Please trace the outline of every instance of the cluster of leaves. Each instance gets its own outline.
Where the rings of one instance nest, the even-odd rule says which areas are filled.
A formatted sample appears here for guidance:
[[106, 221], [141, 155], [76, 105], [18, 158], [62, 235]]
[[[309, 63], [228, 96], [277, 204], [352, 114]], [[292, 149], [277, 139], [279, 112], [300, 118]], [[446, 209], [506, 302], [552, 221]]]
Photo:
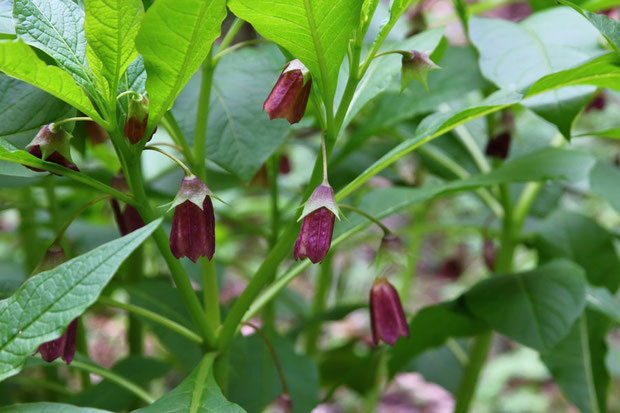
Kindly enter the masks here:
[[[536, 351], [567, 399], [585, 413], [606, 412], [611, 378], [605, 361], [608, 335], [620, 317], [620, 263], [613, 233], [585, 213], [566, 210], [561, 201], [575, 185], [586, 196], [603, 197], [615, 211], [620, 211], [617, 183], [620, 172], [597, 148], [575, 148], [583, 136], [619, 137], [617, 125], [572, 131], [586, 106], [600, 90], [620, 91], [620, 23], [567, 2], [562, 8], [534, 2], [535, 14], [520, 22], [471, 16], [465, 2], [454, 2], [470, 46], [449, 45], [442, 28], [428, 29], [409, 37], [399, 25], [412, 2], [393, 0], [388, 8], [377, 0], [287, 0], [175, 0], [139, 1], [6, 0], [0, 4], [0, 162], [1, 208], [18, 210], [23, 267], [12, 254], [0, 267], [0, 355], [0, 394], [7, 403], [33, 400], [14, 387], [34, 367], [50, 372], [33, 354], [42, 343], [59, 337], [72, 319], [111, 305], [130, 311], [132, 325], [145, 325], [167, 351], [161, 359], [144, 357], [139, 350], [107, 370], [90, 360], [83, 346], [71, 367], [103, 376], [104, 381], [53, 399], [60, 403], [31, 403], [1, 408], [6, 412], [130, 410], [153, 412], [189, 411], [260, 412], [286, 390], [295, 412], [308, 412], [319, 403], [321, 387], [331, 396], [341, 386], [370, 395], [381, 385], [380, 375], [419, 370], [426, 355], [462, 342], [471, 353], [446, 375], [427, 376], [455, 393], [457, 411], [467, 412], [494, 331]], [[358, 348], [356, 338], [316, 351], [316, 338], [323, 322], [342, 318], [367, 304], [339, 302], [327, 309], [324, 302], [331, 272], [330, 257], [322, 264], [313, 309], [295, 309], [299, 298], [289, 284], [311, 265], [308, 261], [295, 263], [279, 274], [278, 267], [290, 254], [298, 227], [295, 209], [318, 183], [321, 160], [317, 144], [293, 137], [325, 135], [330, 174], [338, 202], [347, 202], [378, 220], [401, 212], [428, 211], [435, 200], [463, 193], [479, 202], [476, 225], [485, 236], [496, 232], [499, 249], [494, 274], [462, 290], [452, 299], [419, 309], [410, 320], [411, 335], [386, 351]], [[171, 256], [161, 222], [149, 204], [169, 202], [178, 188], [179, 171], [141, 163], [143, 143], [131, 147], [121, 134], [128, 99], [116, 97], [128, 91], [149, 95], [150, 107], [146, 136], [159, 126], [192, 168], [231, 204], [218, 207], [218, 274], [244, 273], [252, 280], [232, 306], [226, 307], [224, 321], [200, 318], [201, 307], [188, 279], [201, 265], [184, 268]], [[75, 258], [57, 268], [26, 278], [45, 250], [44, 240], [95, 193], [104, 193], [137, 207], [148, 225], [119, 239], [112, 232], [103, 206], [90, 216], [100, 226], [71, 231], [65, 245]], [[41, 126], [77, 115], [78, 110], [106, 129], [112, 141], [96, 146], [81, 125], [74, 125], [72, 147], [79, 155], [81, 173], [37, 158], [21, 150]], [[300, 59], [312, 73], [314, 91], [304, 120], [295, 127], [281, 119], [270, 121], [261, 108], [283, 65], [292, 58]], [[423, 51], [444, 68], [429, 74], [428, 87], [413, 82], [401, 91], [401, 57], [390, 50]], [[483, 148], [501, 126], [500, 114], [511, 111], [516, 126], [508, 125], [512, 140], [507, 160], [488, 159]], [[354, 215], [336, 224], [331, 254], [351, 248], [356, 235], [372, 224], [361, 215]], [[216, 43], [229, 11], [239, 22], [249, 22], [262, 39], [231, 47], [228, 36]], [[172, 369], [183, 374], [180, 384], [157, 400], [145, 388]], [[277, 160], [284, 153], [296, 154], [296, 183], [277, 177]], [[288, 302], [298, 322], [284, 334], [267, 314], [286, 312], [276, 305]], [[400, 162], [414, 152], [419, 163], [416, 185], [398, 175]], [[235, 334], [242, 324], [262, 312], [266, 328], [249, 336]], [[122, 193], [107, 184], [120, 168], [126, 173], [133, 194]], [[407, 283], [418, 253], [409, 238], [410, 268], [403, 270], [403, 298], [411, 296]], [[248, 185], [266, 163], [271, 192]], [[159, 276], [161, 256], [166, 261], [177, 288]], [[378, 189], [367, 183], [380, 173], [392, 185]], [[522, 265], [514, 254], [533, 250], [537, 257]], [[140, 245], [152, 235], [160, 254]], [[63, 177], [44, 176], [21, 165], [43, 169]], [[264, 238], [270, 248], [249, 246], [251, 240]], [[120, 290], [129, 298], [129, 304], [111, 299]], [[306, 353], [300, 353], [294, 343], [305, 336]], [[203, 282], [207, 307], [209, 287]], [[57, 382], [45, 389], [58, 392]]]

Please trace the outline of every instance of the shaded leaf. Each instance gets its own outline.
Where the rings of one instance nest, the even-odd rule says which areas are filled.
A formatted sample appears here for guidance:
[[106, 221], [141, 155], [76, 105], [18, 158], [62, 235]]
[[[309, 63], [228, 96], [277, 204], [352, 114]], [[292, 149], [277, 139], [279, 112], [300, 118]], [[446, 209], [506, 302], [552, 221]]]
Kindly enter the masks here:
[[1, 413], [110, 413], [107, 411], [91, 408], [79, 407], [66, 404], [42, 402], [37, 403], [31, 403], [14, 405], [0, 408]]
[[158, 220], [126, 236], [103, 245], [85, 254], [75, 258], [51, 270], [39, 274], [27, 280], [15, 294], [6, 300], [1, 301], [0, 312], [0, 381], [19, 372], [28, 356], [34, 353], [41, 343], [57, 338], [62, 334], [69, 323], [84, 312], [86, 308], [93, 304], [105, 286], [113, 276], [120, 265], [160, 224], [162, 220]]
[[590, 181], [591, 191], [605, 198], [615, 210], [620, 212], [620, 193], [618, 190], [618, 182], [620, 182], [620, 169], [611, 163], [605, 163], [601, 161], [598, 161], [590, 173]]
[[569, 261], [557, 260], [527, 272], [494, 276], [478, 283], [465, 294], [465, 301], [471, 312], [499, 332], [522, 344], [540, 351], [546, 351], [553, 347], [568, 334], [574, 322], [583, 312], [585, 305], [585, 292], [586, 284], [583, 270]]

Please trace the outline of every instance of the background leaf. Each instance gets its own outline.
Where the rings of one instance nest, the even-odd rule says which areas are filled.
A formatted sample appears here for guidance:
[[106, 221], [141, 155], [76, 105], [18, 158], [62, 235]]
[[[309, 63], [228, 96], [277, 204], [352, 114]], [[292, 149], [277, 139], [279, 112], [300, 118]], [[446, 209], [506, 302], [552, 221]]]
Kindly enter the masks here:
[[34, 353], [40, 344], [59, 337], [71, 321], [83, 313], [85, 309], [94, 303], [102, 290], [113, 276], [120, 265], [160, 224], [160, 219], [126, 236], [103, 245], [98, 248], [67, 262], [52, 270], [41, 273], [31, 278], [11, 297], [0, 302], [0, 380], [16, 374], [22, 368], [26, 357]]
[[552, 262], [528, 272], [494, 276], [477, 284], [464, 295], [468, 309], [479, 318], [485, 321], [496, 330], [520, 343], [541, 351], [546, 351], [553, 347], [568, 334], [574, 321], [582, 314], [585, 304], [585, 291], [586, 285], [583, 270], [576, 265], [566, 260]]
[[234, 14], [253, 25], [259, 34], [285, 48], [308, 68], [316, 81], [321, 84], [327, 104], [331, 104], [335, 94], [338, 75], [349, 41], [359, 24], [362, 2], [358, 0], [290, 0], [285, 3], [274, 0], [229, 0], [228, 5]]
[[32, 403], [9, 406], [0, 408], [1, 413], [109, 413], [109, 412], [102, 410], [90, 408], [78, 407], [66, 404], [54, 403], [41, 402], [37, 403]]
[[[470, 38], [480, 53], [480, 65], [483, 75], [501, 88], [520, 90], [545, 75], [569, 68], [587, 60], [600, 52], [598, 41], [598, 32], [582, 18], [569, 9], [556, 8], [538, 13], [517, 24], [504, 20], [471, 17], [469, 27]], [[524, 104], [549, 121], [555, 124], [565, 137], [570, 138], [570, 131], [574, 119], [589, 99], [589, 95], [596, 90], [591, 87], [581, 86], [563, 89], [529, 99]]]
[[[290, 129], [289, 123], [283, 119], [270, 120], [267, 113], [263, 111], [263, 104], [278, 76], [285, 61], [276, 46], [249, 48], [222, 56], [214, 74], [210, 105], [206, 149], [207, 157], [245, 182], [249, 182], [264, 163], [283, 143]], [[202, 74], [197, 73], [190, 81], [175, 103], [173, 112], [185, 136], [189, 141], [193, 141], [197, 109], [196, 103], [199, 97]]]
[[177, 96], [196, 70], [200, 67], [210, 50], [212, 43], [220, 34], [222, 22], [226, 15], [225, 0], [158, 0], [148, 10], [136, 39], [136, 46], [143, 58], [147, 74], [146, 87], [150, 101], [150, 110], [148, 122], [148, 129], [153, 130], [165, 112], [171, 108]]
[[135, 38], [140, 27], [140, 23], [144, 15], [142, 0], [118, 0], [114, 1], [98, 0], [89, 0], [85, 3], [86, 9], [85, 27], [84, 27], [87, 44], [86, 56], [98, 84], [106, 86], [102, 92], [112, 100], [116, 98], [116, 94], [121, 77], [131, 62], [137, 58], [138, 53], [135, 47]]

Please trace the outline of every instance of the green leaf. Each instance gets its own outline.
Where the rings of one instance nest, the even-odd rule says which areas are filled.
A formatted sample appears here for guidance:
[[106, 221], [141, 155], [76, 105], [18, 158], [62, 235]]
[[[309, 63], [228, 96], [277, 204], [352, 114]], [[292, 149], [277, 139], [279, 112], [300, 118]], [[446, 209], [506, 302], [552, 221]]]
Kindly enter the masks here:
[[19, 404], [0, 408], [3, 413], [110, 413], [110, 412], [102, 410], [90, 408], [78, 407], [66, 404], [42, 402], [37, 403]]
[[120, 265], [160, 224], [162, 220], [158, 220], [126, 236], [103, 245], [85, 254], [71, 260], [52, 270], [38, 274], [26, 281], [14, 295], [4, 301], [0, 313], [0, 381], [20, 371], [27, 357], [34, 353], [40, 344], [59, 337], [71, 321], [82, 314], [88, 307], [94, 303], [105, 286], [113, 276]]
[[[212, 86], [207, 135], [206, 151], [208, 158], [248, 183], [264, 163], [283, 143], [290, 129], [289, 123], [283, 119], [269, 120], [267, 113], [263, 111], [263, 104], [285, 63], [279, 50], [275, 46], [248, 48], [223, 56], [216, 69]], [[173, 111], [179, 124], [189, 142], [193, 141], [197, 110], [196, 103], [199, 97], [201, 77], [198, 72], [190, 81], [175, 103]]]
[[0, 138], [8, 138], [14, 140], [29, 140], [35, 136], [40, 127], [55, 121], [75, 115], [75, 109], [58, 99], [31, 85], [5, 75], [0, 75], [0, 106], [3, 110], [0, 114]]
[[489, 327], [484, 322], [474, 317], [465, 307], [463, 301], [460, 299], [422, 308], [411, 320], [409, 324], [411, 337], [405, 339], [401, 339], [390, 349], [389, 370], [392, 376], [403, 369], [413, 359], [427, 350], [442, 347], [448, 338], [455, 337], [465, 337], [479, 334]]
[[582, 269], [569, 261], [557, 260], [527, 272], [494, 276], [477, 284], [464, 295], [468, 309], [476, 316], [485, 321], [496, 330], [522, 344], [540, 351], [548, 351], [568, 334], [575, 320], [583, 313], [585, 306], [585, 275]]
[[592, 309], [604, 314], [617, 323], [620, 323], [620, 302], [616, 297], [611, 294], [609, 290], [603, 287], [595, 287], [589, 286], [587, 290], [586, 299], [588, 308]]
[[[148, 407], [136, 410], [134, 413], [172, 413], [178, 412], [195, 413], [242, 413], [245, 411], [235, 404], [230, 402], [225, 399], [213, 376], [213, 363], [215, 356], [213, 353], [208, 353], [190, 375], [181, 384]], [[151, 7], [156, 7], [157, 2]]]
[[620, 178], [620, 169], [611, 163], [607, 163], [600, 161], [598, 161], [590, 174], [590, 181], [591, 191], [605, 198], [615, 210], [620, 212], [620, 193], [617, 189]]
[[135, 41], [144, 13], [142, 0], [88, 0], [86, 4], [85, 33], [87, 41], [86, 57], [98, 84], [105, 86], [102, 91], [110, 100], [115, 102], [117, 90], [122, 76], [130, 63], [136, 59], [138, 55], [135, 45]]
[[339, 71], [348, 47], [349, 41], [360, 22], [361, 7], [363, 2], [358, 0], [290, 0], [285, 3], [275, 0], [229, 0], [228, 5], [234, 14], [247, 21], [264, 37], [287, 49], [293, 56], [301, 61], [311, 72], [314, 80], [322, 86], [322, 93], [327, 105], [331, 105], [335, 95]]
[[[254, 334], [235, 339], [231, 353], [231, 366], [229, 380], [229, 396], [231, 400], [239, 404], [250, 413], [263, 411], [266, 406], [282, 393], [282, 386], [271, 352], [258, 334]], [[289, 391], [294, 413], [310, 412], [318, 403], [319, 399], [318, 391], [319, 387], [317, 367], [313, 359], [305, 355], [296, 354], [293, 343], [270, 329], [265, 329], [263, 333], [275, 351], [283, 372]]]
[[558, 0], [559, 3], [571, 7], [587, 19], [606, 39], [616, 51], [620, 51], [620, 22], [617, 21], [603, 14], [592, 13], [584, 10], [578, 5], [566, 0]]
[[71, 74], [80, 85], [89, 89], [92, 77], [86, 61], [86, 38], [84, 32], [84, 12], [77, 4], [70, 0], [14, 0], [14, 10], [13, 14], [16, 25], [16, 34], [28, 44], [42, 50], [50, 56], [63, 68]]
[[[469, 33], [472, 41], [480, 53], [480, 65], [483, 75], [501, 88], [520, 90], [546, 75], [572, 67], [593, 57], [600, 52], [598, 41], [599, 33], [584, 20], [569, 9], [555, 8], [534, 15], [517, 24], [501, 19], [470, 18]], [[563, 89], [529, 99], [523, 103], [548, 121], [555, 124], [566, 138], [570, 138], [570, 131], [575, 118], [587, 102], [595, 88], [584, 86]]]
[[572, 212], [559, 210], [552, 214], [542, 222], [536, 230], [537, 236], [534, 243], [539, 252], [539, 257], [543, 262], [558, 258], [566, 258], [572, 260], [585, 270], [589, 283], [594, 286], [604, 286], [614, 293], [620, 284], [620, 262], [614, 244], [614, 240], [611, 234], [591, 218]]
[[526, 97], [529, 97], [562, 87], [578, 85], [589, 85], [620, 90], [620, 56], [616, 53], [608, 53], [576, 67], [548, 75], [542, 78], [535, 83], [528, 89]]
[[72, 77], [60, 68], [53, 66], [49, 66], [39, 59], [33, 50], [21, 40], [0, 42], [0, 71], [10, 76], [28, 83], [62, 100], [86, 114], [99, 123], [104, 123], [81, 88], [77, 85]]
[[607, 346], [605, 338], [610, 328], [610, 321], [605, 317], [592, 311], [588, 311], [575, 322], [570, 332], [562, 341], [545, 353], [541, 354], [541, 358], [551, 373], [555, 381], [569, 400], [573, 402], [582, 413], [595, 413], [606, 412], [607, 398], [610, 380], [605, 364], [605, 357], [607, 353]]
[[226, 15], [226, 0], [158, 0], [148, 10], [136, 39], [136, 46], [143, 58], [147, 74], [146, 87], [150, 101], [150, 110], [147, 128], [152, 131], [166, 111], [171, 108], [177, 96], [208, 55], [213, 42], [220, 34], [222, 22]]

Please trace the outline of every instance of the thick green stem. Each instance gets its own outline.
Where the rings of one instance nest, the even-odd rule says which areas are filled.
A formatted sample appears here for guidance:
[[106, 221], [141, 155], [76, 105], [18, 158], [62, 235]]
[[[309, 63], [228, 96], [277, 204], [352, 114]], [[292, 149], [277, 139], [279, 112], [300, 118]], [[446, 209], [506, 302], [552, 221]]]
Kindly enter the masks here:
[[[128, 318], [128, 333], [129, 350], [131, 355], [141, 355], [143, 352], [144, 332], [144, 328], [141, 321], [131, 313]], [[140, 246], [131, 254], [126, 263], [126, 281], [133, 283], [139, 283], [143, 278], [143, 247]]]
[[[329, 291], [333, 281], [332, 258], [332, 254], [328, 254], [319, 267], [318, 281], [315, 288], [315, 294], [313, 300], [311, 317], [319, 315], [325, 311]], [[318, 343], [321, 331], [321, 322], [319, 320], [310, 327], [308, 329], [306, 337], [306, 352], [311, 355], [316, 354], [318, 347]]]
[[206, 180], [206, 146], [209, 108], [213, 76], [215, 68], [212, 63], [212, 56], [210, 51], [209, 54], [203, 63], [202, 68], [202, 76], [196, 121], [193, 146], [194, 146], [194, 172], [201, 180]]

